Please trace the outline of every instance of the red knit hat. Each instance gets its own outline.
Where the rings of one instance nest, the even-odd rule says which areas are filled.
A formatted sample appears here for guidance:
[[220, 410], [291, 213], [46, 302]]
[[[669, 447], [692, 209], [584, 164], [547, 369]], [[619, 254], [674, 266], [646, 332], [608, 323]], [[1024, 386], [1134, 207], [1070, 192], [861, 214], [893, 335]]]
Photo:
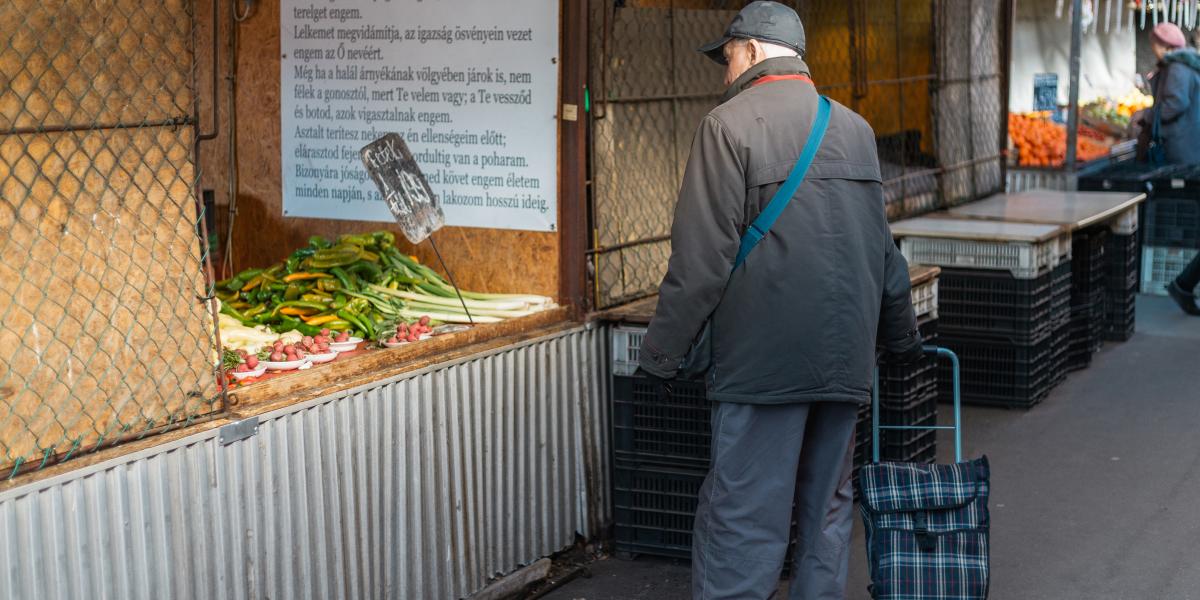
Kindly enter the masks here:
[[1152, 31], [1152, 37], [1160, 43], [1173, 49], [1184, 48], [1187, 44], [1185, 36], [1181, 29], [1175, 24], [1167, 22], [1163, 22], [1154, 27]]

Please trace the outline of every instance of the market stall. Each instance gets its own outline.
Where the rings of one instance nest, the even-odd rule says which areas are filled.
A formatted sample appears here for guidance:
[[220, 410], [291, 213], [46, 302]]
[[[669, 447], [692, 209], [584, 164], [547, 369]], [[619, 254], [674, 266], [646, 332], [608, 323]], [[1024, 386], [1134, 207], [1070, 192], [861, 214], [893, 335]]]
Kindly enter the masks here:
[[[45, 3], [5, 0], [15, 22], [0, 39], [0, 65], [22, 77], [4, 92], [0, 219], [11, 268], [0, 292], [19, 301], [0, 333], [17, 353], [0, 356], [0, 389], [6, 403], [0, 513], [17, 526], [5, 530], [4, 558], [16, 575], [4, 585], [16, 597], [63, 597], [58, 590], [92, 589], [110, 597], [464, 597], [502, 574], [600, 533], [607, 513], [605, 341], [583, 320], [586, 240], [584, 123], [587, 16], [578, 3], [529, 0], [518, 6], [480, 1], [468, 12], [440, 3], [175, 2]], [[408, 242], [367, 174], [360, 148], [389, 132], [401, 133], [444, 210], [445, 224], [430, 241]], [[126, 578], [90, 576], [111, 571], [113, 556], [130, 556]], [[108, 547], [104, 554], [50, 549]], [[450, 561], [433, 548], [457, 548]]]

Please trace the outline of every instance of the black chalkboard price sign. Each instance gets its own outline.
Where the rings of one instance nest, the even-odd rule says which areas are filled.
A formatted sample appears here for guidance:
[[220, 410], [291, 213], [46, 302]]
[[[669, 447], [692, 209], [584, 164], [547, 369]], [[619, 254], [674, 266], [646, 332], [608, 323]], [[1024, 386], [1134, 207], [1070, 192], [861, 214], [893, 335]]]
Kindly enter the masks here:
[[397, 133], [389, 133], [362, 148], [360, 154], [365, 167], [377, 186], [381, 195], [406, 238], [413, 244], [419, 243], [444, 225], [444, 214], [437, 199], [403, 139]]

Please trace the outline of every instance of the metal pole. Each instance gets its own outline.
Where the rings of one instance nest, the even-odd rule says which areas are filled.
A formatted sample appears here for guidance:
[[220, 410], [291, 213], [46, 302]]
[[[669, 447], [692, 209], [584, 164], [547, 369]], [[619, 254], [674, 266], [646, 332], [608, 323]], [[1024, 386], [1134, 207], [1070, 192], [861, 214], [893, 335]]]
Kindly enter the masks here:
[[1080, 61], [1082, 38], [1082, 0], [1072, 0], [1072, 26], [1070, 56], [1069, 97], [1068, 102], [1067, 141], [1065, 168], [1068, 173], [1074, 172], [1076, 167], [1076, 149], [1078, 134], [1078, 111], [1080, 76]]

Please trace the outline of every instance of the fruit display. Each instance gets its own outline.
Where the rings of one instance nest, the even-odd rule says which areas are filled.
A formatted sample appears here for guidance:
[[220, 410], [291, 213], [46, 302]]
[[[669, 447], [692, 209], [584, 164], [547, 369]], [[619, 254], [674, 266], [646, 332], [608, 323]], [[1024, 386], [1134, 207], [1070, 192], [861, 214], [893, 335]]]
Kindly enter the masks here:
[[1084, 120], [1108, 126], [1117, 132], [1122, 132], [1127, 129], [1134, 114], [1153, 105], [1153, 98], [1136, 89], [1119, 99], [1100, 98], [1086, 103], [1081, 103], [1081, 114]]
[[[1010, 140], [1017, 151], [1018, 165], [1025, 167], [1061, 167], [1065, 161], [1067, 135], [1065, 127], [1050, 120], [1048, 113], [1009, 114], [1008, 127]], [[1076, 149], [1077, 161], [1084, 162], [1104, 157], [1109, 154], [1110, 146], [1102, 141], [1107, 138], [1095, 130], [1087, 131], [1081, 126]]]
[[488, 294], [461, 290], [462, 298], [438, 273], [397, 249], [393, 233], [383, 231], [343, 236], [332, 242], [316, 235], [284, 261], [269, 267], [249, 269], [216, 284], [220, 304], [222, 341], [231, 340], [243, 349], [267, 342], [266, 335], [294, 334], [291, 343], [309, 337], [354, 337], [379, 341], [393, 336], [399, 323], [428, 318], [430, 323], [491, 323], [529, 315], [555, 306], [550, 298], [525, 294]]

